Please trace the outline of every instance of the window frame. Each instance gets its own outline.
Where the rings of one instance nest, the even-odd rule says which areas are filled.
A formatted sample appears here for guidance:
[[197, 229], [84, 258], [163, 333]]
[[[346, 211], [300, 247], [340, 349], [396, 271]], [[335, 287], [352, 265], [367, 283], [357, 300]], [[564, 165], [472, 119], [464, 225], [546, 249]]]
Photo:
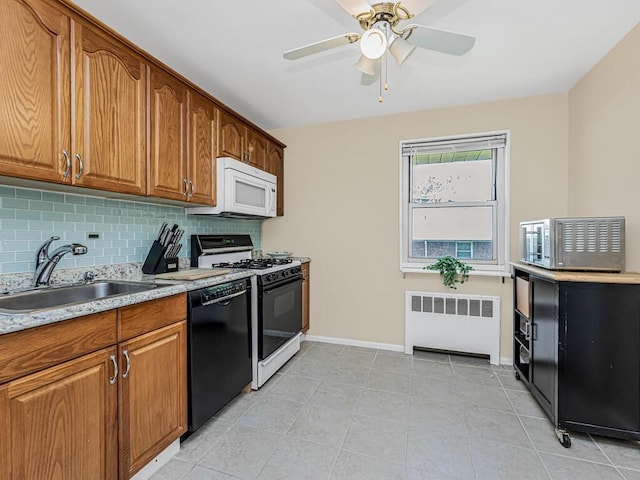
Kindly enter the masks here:
[[[489, 275], [506, 276], [510, 275], [510, 269], [508, 264], [509, 254], [509, 176], [510, 142], [510, 130], [495, 131], [402, 140], [399, 143], [399, 197], [400, 223], [399, 227], [400, 241], [399, 263], [401, 273], [434, 273], [424, 268], [438, 261], [435, 259], [418, 259], [411, 257], [412, 249], [412, 221], [411, 217], [413, 210], [410, 206], [411, 194], [410, 172], [411, 166], [411, 154], [403, 154], [403, 149], [411, 144], [428, 143], [457, 143], [461, 141], [496, 136], [505, 136], [503, 155], [498, 157], [494, 163], [495, 199], [485, 204], [494, 204], [493, 229], [493, 241], [496, 261], [470, 260], [463, 259], [475, 268], [470, 274], [479, 275]], [[459, 202], [454, 206], [471, 206], [465, 202]], [[444, 202], [440, 206], [455, 207]], [[480, 206], [477, 202], [474, 206]]]

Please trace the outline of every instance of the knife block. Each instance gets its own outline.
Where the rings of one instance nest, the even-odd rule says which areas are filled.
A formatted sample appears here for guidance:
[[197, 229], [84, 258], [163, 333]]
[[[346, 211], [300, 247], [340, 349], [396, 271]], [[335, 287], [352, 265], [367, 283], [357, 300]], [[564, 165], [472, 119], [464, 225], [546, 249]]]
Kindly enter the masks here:
[[142, 272], [146, 274], [157, 274], [178, 271], [178, 266], [179, 262], [177, 257], [171, 257], [169, 258], [165, 257], [166, 247], [164, 246], [155, 239], [142, 267]]

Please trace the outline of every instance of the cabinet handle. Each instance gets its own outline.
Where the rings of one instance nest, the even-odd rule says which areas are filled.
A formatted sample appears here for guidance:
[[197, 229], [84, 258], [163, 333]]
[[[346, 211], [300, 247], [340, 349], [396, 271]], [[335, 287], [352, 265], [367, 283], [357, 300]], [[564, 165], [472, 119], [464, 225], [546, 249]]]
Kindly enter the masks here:
[[68, 151], [64, 150], [63, 149], [62, 153], [65, 159], [65, 164], [66, 166], [64, 171], [62, 175], [64, 179], [65, 178], [68, 178], [71, 168], [71, 160]]
[[525, 330], [524, 335], [525, 333], [525, 339], [528, 340], [526, 341], [531, 340], [531, 323], [528, 321], [526, 321], [525, 324]]
[[126, 364], [126, 370], [123, 372], [122, 377], [123, 379], [127, 378], [128, 375], [130, 371], [130, 359], [129, 355], [128, 350], [124, 350], [123, 353], [124, 358], [125, 356]]
[[84, 170], [84, 164], [82, 158], [80, 154], [76, 154], [75, 156], [79, 163], [79, 171], [76, 175], [76, 179], [80, 179], [82, 177]]
[[186, 198], [188, 195], [188, 183], [186, 178], [183, 179], [184, 185], [184, 189], [183, 196]]
[[190, 180], [188, 182], [190, 187], [190, 191], [189, 198], [193, 198], [195, 191], [194, 183]]
[[118, 367], [115, 355], [110, 355], [110, 359], [113, 364], [114, 368], [114, 373], [113, 377], [109, 379], [109, 383], [112, 385], [116, 382], [118, 375]]

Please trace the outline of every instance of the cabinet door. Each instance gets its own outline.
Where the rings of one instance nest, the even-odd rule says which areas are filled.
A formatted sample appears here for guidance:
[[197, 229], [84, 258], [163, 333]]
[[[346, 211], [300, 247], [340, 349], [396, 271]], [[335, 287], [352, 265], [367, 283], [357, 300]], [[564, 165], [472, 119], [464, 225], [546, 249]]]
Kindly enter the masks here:
[[310, 309], [309, 297], [310, 298], [310, 263], [302, 263], [302, 273], [303, 277], [302, 288], [302, 331], [306, 333], [309, 329]]
[[247, 159], [248, 163], [260, 169], [265, 170], [267, 165], [267, 158], [268, 142], [267, 138], [252, 129], [247, 129]]
[[216, 119], [217, 109], [214, 104], [202, 96], [194, 92], [190, 92], [189, 99], [189, 160], [188, 165], [189, 201], [209, 205], [216, 205], [216, 176], [215, 163], [217, 144], [217, 126]]
[[70, 139], [70, 19], [42, 0], [19, 1], [15, 0], [0, 0], [0, 133], [0, 174], [53, 182], [67, 182], [70, 174], [63, 151], [68, 154]]
[[561, 296], [562, 313], [567, 325], [561, 331], [560, 388], [560, 418], [569, 428], [576, 427], [602, 428], [598, 433], [617, 432], [640, 432], [640, 285], [584, 283], [567, 283]]
[[187, 148], [186, 144], [187, 122], [187, 95], [188, 87], [173, 76], [157, 68], [151, 68], [150, 81], [150, 134], [149, 195], [164, 198], [186, 201], [188, 185], [187, 174]]
[[284, 181], [284, 149], [269, 142], [268, 149], [268, 153], [266, 165], [266, 170], [277, 176], [277, 216], [284, 216], [284, 191], [283, 187]]
[[87, 25], [74, 23], [75, 99], [73, 104], [75, 123], [73, 155], [73, 184], [110, 191], [143, 195], [146, 191], [146, 83], [147, 68], [143, 60], [127, 47]]
[[531, 363], [530, 381], [538, 397], [542, 397], [542, 406], [548, 410], [551, 415], [555, 416], [554, 412], [557, 398], [556, 384], [558, 360], [558, 284], [531, 276], [532, 302]]
[[242, 161], [246, 161], [245, 141], [246, 129], [245, 125], [240, 120], [223, 110], [220, 110], [220, 136], [218, 148], [218, 157], [231, 157]]
[[121, 467], [120, 478], [128, 479], [186, 431], [187, 422], [186, 329], [186, 320], [140, 336], [119, 345], [119, 354], [121, 369], [121, 386], [119, 394], [120, 456]]
[[0, 423], [4, 438], [0, 445], [0, 478], [15, 480], [69, 479], [114, 480], [118, 479], [117, 464], [117, 388], [111, 356], [115, 359], [116, 349], [111, 347], [10, 382], [0, 388]]

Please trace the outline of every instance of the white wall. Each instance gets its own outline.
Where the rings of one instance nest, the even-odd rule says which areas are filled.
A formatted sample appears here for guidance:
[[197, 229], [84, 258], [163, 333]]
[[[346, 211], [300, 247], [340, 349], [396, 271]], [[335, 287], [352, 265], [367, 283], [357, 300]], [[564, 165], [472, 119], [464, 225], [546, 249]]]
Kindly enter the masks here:
[[[311, 334], [402, 345], [404, 337], [404, 294], [406, 290], [429, 291], [446, 291], [437, 274], [407, 274], [405, 279], [399, 270], [399, 144], [401, 140], [494, 131], [508, 129], [511, 133], [510, 181], [511, 259], [517, 259], [517, 224], [522, 220], [566, 215], [568, 210], [568, 98], [566, 93], [352, 121], [272, 131], [274, 135], [288, 145], [285, 154], [285, 217], [263, 222], [263, 248], [285, 250], [311, 257]], [[498, 278], [475, 276], [458, 290], [463, 293], [501, 296], [503, 308], [501, 357], [512, 357], [511, 281], [507, 279], [504, 284]]]
[[569, 96], [570, 113], [569, 198], [569, 211], [571, 215], [622, 215], [626, 217], [626, 269], [640, 272], [640, 174], [640, 63], [640, 26], [637, 26], [572, 89]]

